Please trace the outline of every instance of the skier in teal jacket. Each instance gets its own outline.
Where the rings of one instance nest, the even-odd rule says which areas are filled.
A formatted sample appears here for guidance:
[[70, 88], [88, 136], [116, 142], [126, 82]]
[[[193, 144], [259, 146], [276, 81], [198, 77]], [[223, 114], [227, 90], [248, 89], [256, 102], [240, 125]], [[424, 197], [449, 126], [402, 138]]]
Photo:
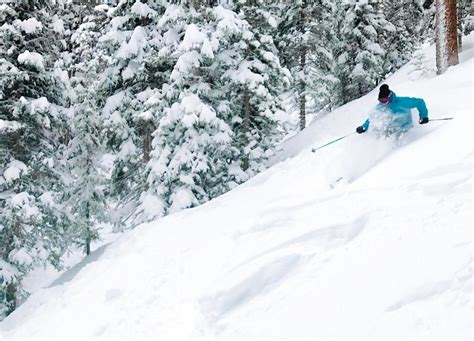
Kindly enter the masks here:
[[413, 124], [411, 109], [416, 108], [419, 114], [419, 124], [425, 124], [429, 122], [428, 111], [424, 100], [420, 98], [404, 97], [397, 97], [394, 92], [389, 89], [388, 85], [385, 84], [380, 87], [378, 99], [379, 103], [362, 126], [357, 127], [356, 132], [361, 134], [367, 131], [369, 126], [376, 131], [378, 135], [388, 136], [395, 135], [400, 135], [412, 128]]

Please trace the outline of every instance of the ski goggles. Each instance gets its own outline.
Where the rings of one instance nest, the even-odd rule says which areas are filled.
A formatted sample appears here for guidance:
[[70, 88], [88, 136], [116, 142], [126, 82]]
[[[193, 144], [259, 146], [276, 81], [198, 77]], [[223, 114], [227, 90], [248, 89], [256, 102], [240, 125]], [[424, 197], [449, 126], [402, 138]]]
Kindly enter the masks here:
[[384, 104], [388, 104], [390, 100], [390, 96], [388, 97], [383, 97], [378, 99], [380, 103]]

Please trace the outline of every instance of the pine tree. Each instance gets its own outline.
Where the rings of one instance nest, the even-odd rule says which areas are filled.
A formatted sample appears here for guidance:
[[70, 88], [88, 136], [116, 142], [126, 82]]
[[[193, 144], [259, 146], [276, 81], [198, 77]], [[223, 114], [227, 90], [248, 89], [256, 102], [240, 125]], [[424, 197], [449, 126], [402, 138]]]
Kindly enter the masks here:
[[111, 12], [112, 17], [105, 33], [99, 40], [97, 52], [107, 58], [107, 66], [101, 77], [98, 94], [103, 100], [104, 133], [108, 150], [116, 156], [112, 176], [112, 192], [118, 203], [118, 209], [124, 214], [120, 221], [125, 222], [135, 210], [136, 203], [145, 187], [146, 171], [145, 167], [150, 157], [152, 134], [155, 128], [153, 118], [145, 113], [143, 109], [147, 100], [154, 95], [155, 82], [159, 81], [155, 76], [157, 72], [149, 62], [151, 55], [158, 53], [156, 47], [160, 42], [160, 34], [156, 31], [158, 16], [164, 10], [163, 6], [154, 2], [147, 2], [124, 0], [119, 3]]
[[[104, 63], [103, 59], [95, 53], [95, 47], [101, 35], [101, 31], [107, 21], [104, 9], [91, 10], [84, 6], [80, 6], [83, 11], [83, 22], [78, 25], [71, 36], [70, 41], [71, 57], [69, 67], [71, 75], [71, 82], [74, 89], [73, 99], [72, 130], [71, 139], [68, 145], [67, 153], [70, 172], [73, 176], [67, 190], [67, 204], [73, 218], [75, 227], [67, 236], [70, 243], [82, 247], [87, 255], [91, 252], [91, 243], [99, 238], [98, 224], [104, 221], [107, 208], [104, 191], [106, 186], [105, 173], [102, 169], [100, 159], [104, 152], [101, 136], [102, 126], [97, 94], [98, 80]], [[72, 7], [73, 12], [78, 9]]]
[[76, 107], [74, 114], [74, 136], [68, 146], [68, 150], [69, 162], [71, 166], [71, 173], [73, 177], [68, 194], [67, 204], [74, 218], [75, 229], [69, 233], [71, 240], [80, 246], [83, 246], [86, 254], [90, 254], [91, 248], [91, 242], [100, 238], [97, 228], [98, 223], [104, 221], [106, 209], [106, 204], [103, 189], [105, 182], [104, 175], [99, 164], [101, 153], [103, 149], [100, 142], [100, 125], [96, 107], [90, 100], [91, 96], [89, 95], [84, 97], [84, 101]]
[[152, 158], [149, 163], [148, 191], [142, 197], [141, 211], [148, 219], [198, 205], [229, 190], [264, 168], [264, 162], [271, 154], [274, 146], [280, 135], [277, 117], [282, 114], [280, 94], [287, 80], [287, 74], [280, 65], [272, 38], [268, 35], [257, 32], [230, 8], [196, 3], [189, 5], [171, 5], [160, 20], [160, 29], [165, 37], [184, 37], [179, 41], [167, 38], [167, 44], [161, 48], [163, 58], [176, 59], [168, 82], [162, 86], [161, 101], [156, 100], [153, 110], [164, 114], [154, 134]]
[[351, 2], [339, 8], [338, 18], [343, 18], [338, 29], [338, 38], [339, 42], [336, 53], [337, 61], [336, 73], [338, 78], [341, 82], [342, 90], [341, 97], [344, 103], [360, 97], [373, 89], [384, 76], [384, 64], [387, 51], [383, 48], [379, 42], [383, 41], [384, 37], [394, 31], [393, 25], [389, 24], [382, 12], [377, 12], [372, 5], [365, 3]]
[[383, 35], [382, 46], [387, 52], [384, 67], [384, 74], [392, 73], [397, 70], [411, 59], [413, 53], [426, 40], [430, 22], [426, 22], [426, 14], [421, 3], [414, 1], [409, 2], [402, 0], [398, 0], [379, 4], [379, 10], [386, 14], [387, 21], [393, 26], [386, 27], [386, 33]]
[[21, 278], [35, 266], [47, 262], [58, 266], [65, 246], [62, 237], [70, 224], [66, 209], [61, 204], [66, 179], [65, 170], [65, 162], [61, 156], [65, 147], [62, 132], [67, 129], [66, 118], [64, 107], [67, 101], [64, 95], [69, 87], [66, 73], [53, 62], [60, 52], [61, 48], [53, 43], [55, 34], [53, 20], [48, 14], [48, 3], [44, 1], [26, 1], [18, 3], [4, 4], [0, 6], [0, 206], [0, 241], [2, 265], [0, 272], [0, 315], [4, 316], [10, 313], [21, 298], [22, 292], [20, 285]]
[[281, 5], [279, 1], [269, 0], [236, 0], [232, 1], [229, 1], [229, 9], [231, 9], [247, 22], [253, 29], [255, 34], [257, 32], [265, 35], [276, 36], [278, 29], [278, 25], [280, 21]]
[[[211, 199], [210, 193], [219, 181], [222, 186], [226, 186], [225, 179], [221, 176], [227, 167], [227, 159], [232, 158], [230, 145], [232, 132], [229, 126], [219, 115], [216, 99], [220, 90], [216, 88], [214, 69], [212, 67], [215, 56], [217, 41], [210, 41], [210, 27], [205, 17], [197, 12], [193, 6], [179, 5], [171, 5], [160, 20], [160, 28], [167, 39], [167, 46], [162, 47], [163, 57], [176, 59], [168, 83], [163, 84], [161, 96], [165, 104], [156, 101], [155, 111], [163, 111], [163, 115], [154, 134], [153, 147], [149, 164], [148, 191], [142, 196], [140, 209], [144, 219], [150, 219], [198, 205]], [[179, 43], [175, 37], [184, 36]]]
[[[233, 144], [240, 152], [240, 169], [250, 177], [265, 169], [265, 161], [272, 155], [275, 145], [281, 138], [281, 132], [279, 124], [279, 116], [283, 115], [281, 94], [287, 89], [291, 77], [288, 70], [281, 66], [278, 56], [278, 51], [271, 36], [250, 25], [248, 21], [231, 14], [230, 10], [217, 7], [214, 13], [218, 23], [216, 31], [219, 41], [226, 32], [219, 32], [219, 22], [233, 21], [233, 27], [237, 27], [231, 36], [229, 35], [216, 54], [216, 58], [220, 63], [219, 68], [224, 71], [220, 88], [226, 90], [221, 96], [228, 99], [230, 118], [225, 121], [230, 124], [235, 135]], [[258, 8], [246, 7], [243, 12], [257, 12]]]
[[306, 126], [306, 112], [316, 112], [330, 109], [339, 104], [336, 93], [339, 81], [334, 76], [334, 65], [333, 50], [335, 37], [334, 24], [335, 7], [333, 2], [321, 0], [317, 1], [300, 0], [286, 3], [282, 8], [282, 19], [279, 27], [278, 46], [284, 65], [290, 69], [294, 82], [292, 88], [293, 95], [297, 100], [300, 119], [300, 130]]

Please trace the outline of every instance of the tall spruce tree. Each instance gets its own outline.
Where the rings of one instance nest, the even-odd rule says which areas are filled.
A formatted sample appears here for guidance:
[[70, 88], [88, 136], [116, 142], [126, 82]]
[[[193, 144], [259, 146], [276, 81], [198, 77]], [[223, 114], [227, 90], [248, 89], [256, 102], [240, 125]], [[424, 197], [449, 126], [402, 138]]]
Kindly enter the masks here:
[[[79, 96], [84, 100], [76, 106], [74, 113], [74, 135], [68, 146], [68, 153], [71, 172], [73, 176], [68, 192], [67, 205], [73, 216], [74, 220], [74, 230], [69, 232], [70, 241], [82, 247], [86, 255], [90, 254], [91, 250], [91, 243], [99, 238], [98, 224], [105, 220], [106, 204], [104, 194], [105, 181], [104, 174], [101, 170], [100, 162], [100, 158], [103, 152], [100, 139], [100, 124], [95, 103], [91, 101], [91, 96]], [[92, 86], [90, 90], [95, 89]]]
[[370, 91], [384, 78], [384, 66], [387, 52], [383, 47], [383, 42], [386, 36], [394, 32], [395, 28], [386, 19], [383, 12], [376, 10], [371, 4], [352, 1], [338, 7], [338, 18], [341, 19], [338, 29], [338, 38], [339, 42], [336, 49], [337, 64], [336, 71], [336, 76], [341, 82], [341, 87], [342, 91], [341, 96], [343, 103], [356, 99]]
[[229, 8], [199, 4], [170, 6], [160, 21], [163, 34], [167, 39], [167, 46], [162, 48], [166, 55], [176, 59], [168, 84], [164, 84], [161, 95], [164, 101], [156, 101], [156, 110], [163, 110], [164, 116], [160, 121], [154, 135], [152, 158], [149, 164], [148, 190], [142, 199], [142, 210], [150, 212], [149, 206], [156, 208], [148, 215], [159, 216], [185, 208], [195, 206], [223, 193], [264, 168], [264, 162], [270, 155], [279, 134], [277, 117], [281, 110], [281, 101], [278, 96], [286, 81], [286, 73], [280, 65], [272, 38], [268, 35], [253, 31], [252, 27]]
[[282, 19], [279, 26], [278, 43], [280, 54], [285, 66], [289, 68], [293, 77], [292, 91], [299, 113], [301, 130], [306, 126], [306, 114], [330, 109], [339, 104], [337, 97], [338, 81], [334, 76], [334, 62], [333, 51], [335, 39], [334, 20], [335, 9], [334, 2], [322, 0], [314, 1], [302, 0], [285, 3], [282, 9]]
[[[248, 20], [243, 20], [242, 16], [247, 12], [251, 19], [259, 14], [263, 18], [273, 18], [270, 14], [256, 6], [246, 5], [240, 11], [242, 17], [238, 17], [229, 10], [217, 7], [214, 11], [214, 16], [217, 21], [217, 26], [214, 30], [218, 40], [226, 32], [218, 30], [222, 24], [231, 22], [236, 29], [222, 43], [216, 57], [219, 62], [220, 69], [224, 71], [221, 88], [227, 91], [221, 95], [229, 100], [231, 119], [227, 121], [231, 126], [235, 136], [232, 143], [239, 151], [240, 168], [250, 177], [261, 171], [265, 168], [265, 161], [272, 155], [275, 145], [282, 137], [278, 119], [283, 115], [281, 94], [288, 88], [291, 76], [288, 70], [282, 67], [278, 56], [278, 52], [272, 37], [258, 27], [253, 27]], [[274, 26], [269, 24], [268, 29]]]
[[81, 5], [83, 12], [83, 20], [74, 31], [70, 39], [71, 58], [69, 68], [71, 75], [71, 83], [74, 89], [72, 117], [72, 132], [67, 151], [69, 169], [72, 179], [68, 187], [66, 202], [75, 222], [75, 227], [68, 236], [69, 243], [80, 246], [87, 255], [91, 252], [91, 243], [99, 238], [98, 224], [105, 220], [107, 209], [105, 194], [106, 183], [105, 174], [101, 166], [100, 159], [105, 151], [101, 140], [102, 125], [99, 106], [100, 100], [97, 96], [98, 79], [104, 64], [104, 58], [95, 53], [95, 47], [101, 35], [101, 31], [107, 22], [106, 13], [107, 8], [100, 8], [93, 10]]
[[61, 50], [54, 42], [62, 42], [53, 38], [56, 34], [47, 1], [30, 1], [14, 2], [0, 6], [0, 186], [0, 238], [1, 254], [0, 285], [0, 316], [4, 316], [11, 312], [21, 297], [22, 291], [20, 285], [21, 278], [33, 267], [48, 262], [58, 266], [64, 246], [62, 237], [69, 225], [69, 218], [65, 209], [61, 204], [66, 178], [65, 171], [65, 163], [61, 155], [65, 149], [63, 133], [67, 128], [64, 106], [68, 103], [64, 95], [68, 88], [67, 74], [60, 69], [55, 61]]
[[101, 76], [98, 94], [104, 100], [103, 107], [104, 133], [107, 147], [116, 156], [112, 176], [112, 193], [118, 204], [118, 211], [122, 213], [121, 221], [125, 222], [132, 217], [141, 194], [145, 189], [146, 170], [145, 166], [150, 157], [152, 134], [154, 130], [154, 122], [151, 116], [143, 115], [145, 103], [152, 94], [156, 83], [160, 80], [154, 78], [156, 71], [148, 62], [150, 55], [156, 53], [156, 45], [160, 43], [160, 33], [156, 31], [158, 16], [165, 9], [162, 5], [152, 1], [144, 2], [137, 0], [123, 0], [114, 8], [110, 12], [112, 17], [105, 33], [98, 41], [98, 52], [108, 59], [106, 68]]
[[160, 27], [165, 38], [166, 46], [162, 47], [163, 57], [173, 58], [175, 62], [168, 82], [161, 87], [161, 97], [165, 103], [157, 103], [154, 110], [159, 111], [163, 110], [163, 117], [159, 120], [158, 127], [154, 133], [152, 157], [149, 163], [148, 190], [142, 197], [141, 210], [146, 219], [162, 216], [186, 208], [196, 206], [211, 199], [209, 191], [216, 181], [225, 182], [220, 173], [225, 166], [228, 159], [232, 158], [230, 146], [232, 131], [226, 122], [218, 114], [216, 95], [221, 91], [215, 88], [216, 76], [212, 67], [215, 56], [216, 42], [210, 40], [210, 26], [207, 19], [206, 6], [199, 4], [170, 5], [160, 21]]

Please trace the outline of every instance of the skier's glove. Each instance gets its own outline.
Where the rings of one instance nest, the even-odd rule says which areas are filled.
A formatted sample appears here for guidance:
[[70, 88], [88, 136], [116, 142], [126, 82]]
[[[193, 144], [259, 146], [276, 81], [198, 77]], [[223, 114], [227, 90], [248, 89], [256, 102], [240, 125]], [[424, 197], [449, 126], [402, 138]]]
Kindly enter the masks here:
[[356, 132], [359, 134], [365, 133], [366, 131], [366, 130], [363, 126], [359, 126], [358, 128], [357, 126]]
[[420, 118], [419, 121], [420, 124], [425, 124], [429, 122], [429, 118], [427, 117], [422, 117], [424, 118]]

